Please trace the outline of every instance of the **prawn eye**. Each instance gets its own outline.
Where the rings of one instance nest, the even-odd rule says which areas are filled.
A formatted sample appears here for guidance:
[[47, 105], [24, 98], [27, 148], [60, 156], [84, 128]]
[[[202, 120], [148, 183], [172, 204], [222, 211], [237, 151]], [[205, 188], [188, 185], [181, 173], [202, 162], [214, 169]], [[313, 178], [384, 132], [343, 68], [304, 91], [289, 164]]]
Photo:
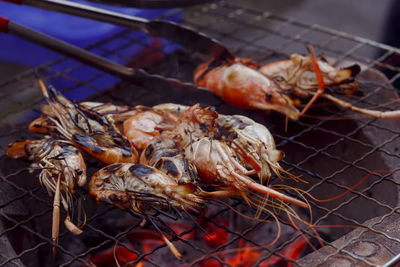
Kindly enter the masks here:
[[265, 94], [265, 99], [266, 101], [270, 101], [272, 97], [272, 94], [268, 92]]
[[83, 170], [81, 169], [75, 169], [76, 174], [78, 175], [82, 175], [83, 174]]
[[285, 80], [283, 76], [277, 75], [279, 76], [274, 76], [273, 79], [277, 82], [284, 82]]

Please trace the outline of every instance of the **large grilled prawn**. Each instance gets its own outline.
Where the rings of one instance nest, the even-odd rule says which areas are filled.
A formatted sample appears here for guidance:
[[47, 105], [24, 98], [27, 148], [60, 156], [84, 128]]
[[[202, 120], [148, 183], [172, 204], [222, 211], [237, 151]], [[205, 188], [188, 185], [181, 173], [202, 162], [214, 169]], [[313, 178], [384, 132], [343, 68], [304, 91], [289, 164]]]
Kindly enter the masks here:
[[[114, 205], [120, 209], [129, 210], [151, 221], [157, 214], [166, 210], [173, 210], [196, 211], [203, 202], [203, 199], [194, 193], [197, 189], [195, 185], [189, 183], [179, 185], [174, 178], [154, 168], [140, 164], [122, 163], [116, 163], [103, 168], [96, 172], [93, 176], [89, 184], [89, 192], [95, 198], [98, 203]], [[175, 247], [167, 238], [164, 234], [160, 232], [163, 239], [176, 257], [180, 259], [181, 255]], [[157, 230], [156, 224], [152, 223]]]
[[[77, 192], [79, 187], [83, 186], [86, 182], [86, 166], [81, 153], [67, 141], [54, 139], [50, 137], [45, 137], [44, 139], [38, 140], [27, 140], [13, 143], [9, 145], [7, 152], [8, 156], [14, 158], [26, 157], [32, 162], [30, 168], [40, 170], [39, 180], [42, 185], [47, 191], [49, 195], [54, 195], [53, 211], [52, 238], [54, 243], [58, 243], [60, 212], [60, 202], [68, 214], [64, 222], [67, 229], [74, 234], [79, 234], [83, 231], [71, 221], [73, 200], [74, 196]], [[55, 253], [55, 248], [52, 249]]]
[[[306, 203], [291, 197], [285, 195], [275, 190], [254, 181], [249, 175], [260, 173], [264, 164], [263, 175], [269, 171], [265, 165], [272, 161], [279, 160], [279, 157], [273, 156], [276, 153], [280, 154], [274, 147], [274, 143], [266, 144], [262, 144], [263, 140], [257, 140], [253, 143], [260, 147], [247, 147], [247, 144], [241, 143], [245, 137], [243, 134], [241, 141], [237, 136], [237, 132], [231, 130], [231, 138], [235, 140], [235, 146], [230, 146], [220, 137], [224, 134], [227, 139], [229, 134], [227, 131], [220, 133], [217, 131], [218, 126], [217, 121], [220, 115], [208, 107], [204, 109], [197, 104], [184, 110], [175, 129], [171, 132], [166, 131], [163, 135], [172, 138], [177, 145], [178, 148], [184, 150], [186, 158], [195, 165], [203, 183], [210, 184], [225, 191], [235, 191], [245, 199], [249, 189], [285, 202], [289, 202], [302, 207], [309, 207]], [[269, 166], [279, 172], [279, 164], [276, 162]], [[267, 154], [268, 145], [271, 149], [271, 155]], [[219, 122], [225, 124], [226, 119]], [[248, 128], [248, 132], [253, 131]], [[238, 123], [234, 126], [238, 127]]]
[[112, 121], [106, 116], [102, 115], [95, 110], [82, 105], [73, 103], [67, 99], [58, 92], [54, 90], [49, 90], [40, 79], [39, 86], [49, 105], [42, 107], [43, 116], [31, 123], [31, 129], [38, 129], [42, 132], [50, 131], [57, 132], [80, 148], [95, 158], [106, 164], [121, 162], [129, 162], [134, 163], [138, 161], [138, 153], [126, 138], [121, 134]]

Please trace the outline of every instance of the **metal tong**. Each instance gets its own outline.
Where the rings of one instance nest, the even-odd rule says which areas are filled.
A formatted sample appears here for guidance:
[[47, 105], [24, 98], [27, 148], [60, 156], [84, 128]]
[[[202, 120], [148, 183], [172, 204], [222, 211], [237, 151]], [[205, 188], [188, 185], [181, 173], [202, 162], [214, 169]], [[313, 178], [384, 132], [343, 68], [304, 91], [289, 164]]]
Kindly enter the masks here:
[[[139, 17], [111, 11], [91, 6], [64, 0], [1, 0], [17, 4], [26, 4], [32, 6], [78, 16], [140, 30], [145, 32], [152, 36], [159, 37], [163, 37], [174, 42], [208, 55], [212, 55], [216, 59], [229, 60], [234, 58], [232, 53], [218, 41], [192, 29], [169, 21], [159, 20], [150, 20]], [[155, 79], [168, 81], [169, 84], [188, 87], [196, 87], [192, 84], [184, 83], [175, 79], [163, 77], [159, 75], [150, 74], [141, 69], [133, 69], [109, 60], [80, 48], [55, 38], [9, 20], [0, 16], [0, 32], [6, 32], [43, 46], [85, 63], [96, 67], [115, 75], [133, 78], [144, 81], [149, 77]]]
[[195, 5], [202, 4], [213, 1], [214, 0], [111, 0], [113, 1], [107, 0], [89, 0], [93, 2], [98, 2], [103, 4], [123, 6], [139, 8], [153, 8], [157, 9], [164, 8], [174, 8], [178, 7], [191, 6]]

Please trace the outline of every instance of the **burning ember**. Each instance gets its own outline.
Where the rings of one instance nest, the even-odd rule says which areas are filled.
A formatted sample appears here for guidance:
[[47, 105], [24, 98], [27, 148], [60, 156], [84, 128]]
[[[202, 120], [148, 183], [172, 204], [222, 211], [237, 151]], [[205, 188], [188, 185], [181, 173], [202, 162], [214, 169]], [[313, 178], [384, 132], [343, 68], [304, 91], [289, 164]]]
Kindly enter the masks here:
[[202, 220], [198, 220], [198, 221], [200, 225], [205, 231], [203, 238], [204, 241], [207, 246], [211, 248], [216, 248], [227, 243], [228, 241], [228, 231], [220, 227], [222, 226], [227, 227], [228, 223], [219, 219], [214, 219], [215, 224], [209, 221]]
[[[128, 245], [118, 245], [112, 248], [108, 248], [92, 256], [89, 261], [96, 266], [122, 266], [126, 264], [132, 264], [138, 258], [138, 254], [142, 255], [152, 251], [155, 247], [166, 244], [161, 235], [151, 229], [144, 229], [142, 230], [134, 230], [126, 236], [128, 240]], [[195, 238], [195, 231], [188, 231], [191, 226], [180, 223], [169, 223], [168, 227], [172, 229], [182, 239], [188, 240]], [[140, 267], [144, 265], [146, 261], [140, 261], [134, 265]], [[140, 250], [136, 249], [134, 245], [140, 243]], [[189, 233], [182, 234], [187, 231]]]
[[[284, 249], [277, 252], [277, 255], [273, 255], [264, 260], [260, 261], [258, 266], [264, 267], [271, 266], [283, 266], [288, 267], [294, 264], [286, 259], [295, 260], [301, 257], [305, 250], [308, 244], [305, 237], [302, 236], [298, 238]], [[259, 247], [255, 247], [248, 243], [243, 240], [238, 240], [238, 249], [232, 249], [237, 251], [235, 255], [228, 257], [220, 256], [221, 260], [233, 266], [242, 267], [252, 266], [258, 262], [263, 257]], [[202, 262], [200, 266], [203, 267], [222, 267], [226, 265], [221, 263], [215, 259], [209, 259]]]
[[[221, 262], [213, 258], [207, 259], [200, 262], [199, 266], [204, 267], [224, 267], [226, 262], [232, 266], [244, 267], [251, 266], [258, 263], [261, 267], [274, 266], [291, 266], [294, 264], [290, 260], [295, 260], [301, 257], [308, 245], [308, 241], [305, 237], [301, 236], [283, 249], [265, 259], [265, 255], [261, 251], [262, 247], [256, 247], [252, 244], [241, 239], [237, 240], [237, 248], [224, 250], [211, 254], [221, 259]], [[137, 262], [139, 255], [149, 253], [157, 247], [165, 244], [161, 235], [151, 230], [144, 229], [139, 231], [133, 231], [127, 235], [128, 240], [127, 244], [121, 245], [106, 249], [94, 255], [90, 258], [89, 262], [96, 266], [121, 266], [134, 264], [139, 267], [145, 266], [147, 260], [140, 260]], [[213, 222], [197, 219], [200, 226], [194, 231], [189, 231], [192, 225], [172, 222], [167, 225], [178, 235], [184, 240], [198, 241], [208, 248], [217, 248], [229, 243], [229, 232], [219, 226], [228, 226], [228, 222], [217, 219]], [[141, 248], [136, 248], [138, 243]]]
[[[132, 247], [128, 249], [122, 246], [116, 246], [118, 247], [108, 249], [97, 254], [91, 258], [89, 262], [95, 266], [102, 267], [111, 267], [121, 265], [123, 265], [129, 262], [131, 262], [137, 259], [138, 255], [132, 252]], [[143, 266], [143, 262], [139, 262], [136, 266]]]

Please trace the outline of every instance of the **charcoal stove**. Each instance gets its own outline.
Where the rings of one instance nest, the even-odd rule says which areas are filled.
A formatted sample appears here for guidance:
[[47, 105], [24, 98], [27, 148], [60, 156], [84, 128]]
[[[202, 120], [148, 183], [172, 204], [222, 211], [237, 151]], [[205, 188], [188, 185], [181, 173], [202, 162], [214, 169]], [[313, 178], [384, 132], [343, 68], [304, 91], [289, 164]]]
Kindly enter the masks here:
[[[0, 266], [49, 266], [56, 265], [81, 266], [90, 265], [95, 256], [102, 253], [125, 250], [131, 257], [124, 265], [144, 264], [148, 266], [205, 266], [203, 261], [194, 263], [197, 259], [213, 260], [213, 266], [234, 265], [232, 260], [238, 252], [227, 254], [219, 252], [246, 246], [260, 246], [272, 241], [277, 230], [276, 225], [256, 222], [243, 218], [224, 205], [210, 204], [206, 212], [194, 222], [188, 218], [176, 221], [165, 218], [167, 224], [178, 230], [172, 239], [184, 256], [180, 262], [174, 259], [164, 244], [157, 244], [147, 251], [142, 248], [143, 232], [150, 230], [139, 228], [140, 221], [125, 212], [109, 207], [96, 205], [89, 197], [85, 201], [84, 206], [88, 216], [84, 233], [80, 236], [72, 236], [62, 227], [57, 260], [51, 257], [51, 200], [37, 182], [37, 173], [30, 174], [27, 169], [28, 162], [12, 160], [3, 155], [7, 143], [32, 136], [25, 130], [28, 122], [39, 114], [38, 108], [42, 98], [36, 87], [35, 74], [39, 73], [43, 79], [52, 84], [70, 98], [79, 101], [85, 99], [131, 105], [152, 105], [169, 101], [188, 105], [199, 103], [215, 106], [220, 113], [246, 115], [267, 126], [274, 135], [279, 149], [285, 151], [284, 168], [293, 174], [300, 175], [308, 183], [300, 184], [286, 183], [301, 188], [319, 199], [327, 199], [351, 189], [350, 193], [340, 198], [322, 203], [310, 199], [313, 212], [312, 221], [326, 245], [319, 250], [312, 231], [296, 231], [284, 224], [281, 238], [274, 246], [262, 249], [255, 259], [246, 266], [262, 266], [278, 256], [280, 262], [293, 263], [299, 266], [352, 266], [372, 266], [385, 264], [400, 253], [399, 210], [399, 179], [398, 175], [400, 135], [397, 120], [390, 121], [361, 117], [329, 105], [322, 107], [323, 113], [290, 123], [286, 132], [284, 118], [278, 114], [244, 110], [225, 104], [207, 92], [187, 90], [151, 83], [144, 89], [133, 81], [123, 80], [67, 58], [62, 58], [0, 84], [1, 118], [0, 139], [2, 158], [0, 165], [0, 230]], [[239, 56], [254, 58], [263, 63], [287, 58], [292, 53], [307, 53], [306, 44], [312, 43], [317, 51], [336, 61], [336, 65], [348, 65], [350, 61], [363, 65], [363, 72], [360, 77], [363, 96], [349, 96], [351, 102], [360, 106], [385, 110], [400, 109], [397, 93], [392, 85], [400, 78], [399, 67], [391, 65], [387, 59], [398, 54], [399, 50], [368, 40], [319, 26], [277, 16], [271, 13], [248, 9], [222, 1], [189, 9], [182, 22], [221, 41]], [[148, 72], [191, 82], [194, 67], [203, 60], [202, 56], [160, 39], [154, 39], [134, 31], [122, 29], [118, 33], [87, 48], [93, 52], [128, 65], [145, 68]], [[302, 236], [308, 236], [315, 249], [308, 247], [300, 259], [292, 259], [283, 252]], [[203, 228], [216, 230], [220, 228], [227, 238], [225, 243], [211, 246], [205, 242]], [[234, 199], [226, 203], [244, 213], [248, 212], [248, 207]], [[174, 17], [180, 10], [171, 10], [163, 19]], [[363, 184], [353, 188], [361, 178], [372, 173]], [[90, 161], [88, 169], [92, 172], [100, 166]], [[390, 73], [389, 79], [381, 73]], [[137, 54], [137, 46], [143, 49]]]

